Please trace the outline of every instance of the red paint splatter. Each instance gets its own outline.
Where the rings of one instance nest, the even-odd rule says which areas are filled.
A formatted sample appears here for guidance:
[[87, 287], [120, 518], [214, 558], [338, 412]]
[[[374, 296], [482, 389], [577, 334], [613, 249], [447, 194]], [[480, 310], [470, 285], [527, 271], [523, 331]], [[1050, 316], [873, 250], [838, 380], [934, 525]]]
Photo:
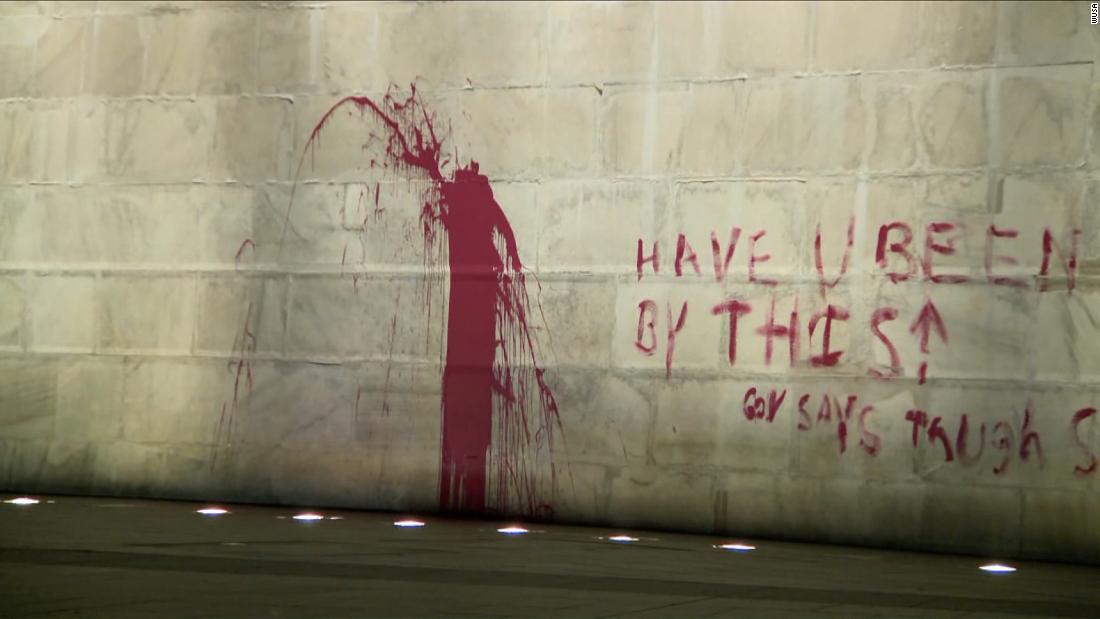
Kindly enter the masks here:
[[396, 97], [392, 90], [378, 101], [366, 96], [349, 96], [338, 101], [319, 119], [305, 148], [312, 152], [324, 127], [339, 109], [355, 108], [382, 124], [385, 155], [370, 165], [425, 177], [429, 181], [422, 190], [420, 220], [428, 272], [440, 270], [441, 243], [445, 243], [449, 269], [449, 294], [441, 408], [442, 439], [439, 488], [440, 508], [449, 511], [481, 512], [488, 509], [546, 515], [556, 482], [553, 461], [549, 460], [550, 490], [545, 493], [537, 468], [543, 455], [553, 457], [555, 431], [561, 429], [558, 406], [536, 357], [536, 343], [528, 320], [532, 305], [526, 290], [526, 279], [513, 231], [476, 160], [445, 174], [446, 159], [441, 158], [443, 136], [437, 135], [434, 119], [413, 86], [409, 97]]

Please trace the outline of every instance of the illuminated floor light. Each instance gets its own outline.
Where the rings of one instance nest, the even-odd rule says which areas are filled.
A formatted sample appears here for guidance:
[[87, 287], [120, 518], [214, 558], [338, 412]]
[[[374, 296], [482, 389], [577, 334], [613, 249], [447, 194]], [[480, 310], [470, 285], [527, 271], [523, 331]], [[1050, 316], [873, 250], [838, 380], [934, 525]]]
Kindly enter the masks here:
[[498, 532], [507, 535], [521, 535], [526, 534], [530, 531], [524, 528], [516, 526], [510, 526], [497, 529]]
[[23, 506], [30, 505], [34, 505], [40, 503], [40, 501], [36, 499], [28, 497], [20, 497], [4, 501], [5, 503]]
[[304, 513], [293, 516], [293, 520], [304, 521], [315, 521], [322, 520], [325, 518], [322, 515], [313, 513]]
[[1017, 571], [1015, 567], [996, 563], [981, 565], [979, 569], [988, 573], [1011, 573]]
[[331, 516], [327, 519], [332, 520], [342, 520], [345, 518], [341, 516]]
[[397, 527], [406, 528], [415, 528], [424, 527], [426, 523], [418, 520], [412, 519], [403, 519], [403, 520], [394, 521], [393, 525]]
[[743, 553], [752, 551], [756, 549], [756, 547], [751, 545], [736, 543], [730, 543], [728, 544], [723, 544], [715, 546], [715, 548], [730, 551]]
[[617, 535], [608, 537], [609, 542], [610, 541], [622, 543], [629, 543], [639, 541], [639, 538], [626, 535]]
[[197, 513], [204, 515], [211, 516], [224, 515], [230, 512], [224, 508], [210, 507], [197, 510], [196, 514]]

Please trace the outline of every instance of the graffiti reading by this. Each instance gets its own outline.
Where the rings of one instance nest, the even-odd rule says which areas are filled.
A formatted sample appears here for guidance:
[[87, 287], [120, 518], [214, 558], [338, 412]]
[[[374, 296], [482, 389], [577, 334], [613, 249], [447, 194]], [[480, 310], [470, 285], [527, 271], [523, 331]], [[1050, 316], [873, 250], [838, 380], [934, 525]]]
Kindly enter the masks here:
[[[736, 367], [745, 336], [759, 338], [765, 365], [771, 365], [781, 353], [777, 349], [784, 341], [790, 367], [800, 366], [803, 351], [809, 353], [804, 362], [811, 368], [829, 368], [841, 365], [845, 352], [834, 344], [834, 330], [840, 323], [851, 324], [854, 319], [849, 309], [830, 299], [829, 293], [849, 275], [857, 222], [854, 216], [848, 219], [845, 244], [834, 274], [827, 277], [820, 224], [814, 238], [813, 265], [824, 306], [806, 315], [800, 314], [797, 296], [790, 312], [776, 313], [777, 292], [762, 306], [742, 297], [718, 298], [701, 313], [692, 312], [687, 301], [644, 298], [639, 301], [634, 346], [642, 355], [663, 357], [666, 377], [672, 377], [677, 339], [693, 322], [710, 318], [726, 321], [728, 364]], [[985, 230], [984, 272], [981, 276], [945, 271], [938, 261], [958, 254], [962, 223], [953, 221], [933, 221], [923, 228], [923, 244], [910, 224], [896, 220], [878, 226], [874, 249], [874, 275], [893, 283], [920, 281], [935, 285], [953, 285], [976, 281], [1017, 290], [1031, 286], [1025, 276], [1004, 274], [1003, 269], [1020, 264], [1018, 258], [1005, 254], [1004, 243], [1020, 241], [1020, 230], [989, 225]], [[733, 260], [743, 254], [745, 282], [774, 291], [779, 281], [760, 275], [759, 266], [773, 259], [766, 249], [767, 229], [748, 232], [734, 225], [725, 236], [713, 230], [709, 236], [711, 269], [707, 270], [687, 235], [677, 234], [672, 261], [671, 276], [723, 284], [729, 279]], [[905, 319], [921, 355], [916, 375], [922, 386], [928, 380], [928, 357], [934, 348], [950, 344], [950, 331], [933, 299], [927, 297], [912, 316], [902, 316], [902, 308], [887, 306], [873, 308], [866, 325], [874, 342], [890, 362], [867, 370], [869, 377], [889, 380], [904, 376], [904, 365], [896, 342], [883, 328], [886, 323]], [[1071, 294], [1076, 284], [1080, 230], [1074, 228], [1060, 235], [1045, 227], [1037, 241], [1041, 247], [1041, 263], [1033, 277], [1039, 292], [1061, 290]], [[662, 274], [667, 267], [660, 242], [638, 238], [635, 247], [636, 281]], [[755, 319], [755, 329], [746, 324]], [[746, 238], [748, 247], [740, 248]]]
[[[716, 230], [709, 233], [709, 252], [698, 252], [688, 236], [679, 232], [668, 255], [661, 241], [639, 238], [634, 248], [636, 282], [660, 276], [711, 281], [724, 291], [736, 259], [744, 285], [761, 287], [764, 299], [720, 293], [699, 313], [679, 299], [639, 299], [636, 329], [630, 330], [638, 353], [663, 359], [666, 379], [673, 377], [677, 342], [700, 321], [722, 320], [727, 367], [743, 366], [746, 349], [754, 354], [748, 364], [782, 365], [810, 372], [843, 366], [846, 352], [833, 336], [841, 324], [848, 331], [857, 323], [850, 309], [829, 294], [850, 275], [858, 221], [852, 215], [847, 222], [842, 252], [827, 276], [821, 225], [815, 231], [812, 258], [818, 296], [811, 310], [797, 294], [782, 295], [777, 289], [778, 281], [761, 275], [760, 266], [771, 260], [766, 229], [746, 230], [732, 225], [727, 235]], [[1073, 293], [1076, 285], [1080, 229], [1057, 231], [1047, 227], [1030, 234], [992, 223], [980, 231], [984, 241], [983, 270], [979, 274], [946, 267], [948, 257], [962, 258], [964, 226], [960, 221], [933, 221], [920, 228], [903, 221], [889, 221], [871, 229], [873, 258], [868, 275], [891, 284], [924, 282], [926, 294], [907, 308], [884, 305], [864, 309], [870, 313], [862, 322], [882, 363], [858, 370], [873, 379], [887, 382], [913, 376], [918, 388], [929, 382], [929, 359], [952, 344], [952, 329], [930, 292], [935, 287], [977, 282], [1004, 290]], [[1047, 465], [1031, 401], [1019, 410], [1002, 418], [978, 420], [968, 411], [932, 411], [914, 407], [899, 413], [910, 434], [906, 443], [947, 464], [985, 470], [998, 477], [1017, 467]], [[771, 425], [791, 414], [798, 433], [832, 432], [840, 455], [855, 451], [874, 458], [882, 452], [886, 437], [881, 427], [898, 428], [898, 419], [885, 425], [874, 402], [864, 402], [859, 394], [789, 393], [789, 389], [752, 386], [739, 393], [739, 417], [755, 425]], [[1092, 477], [1100, 466], [1100, 455], [1090, 442], [1091, 424], [1096, 423], [1097, 408], [1087, 407], [1072, 412], [1066, 432], [1080, 456], [1072, 471], [1077, 477]], [[1020, 270], [1021, 259], [1011, 254], [1030, 238], [1040, 252], [1037, 269], [1027, 275]], [[785, 311], [776, 311], [779, 298], [785, 298]], [[906, 364], [913, 364], [915, 372], [908, 374]], [[899, 337], [911, 338], [903, 348]], [[902, 349], [913, 357], [903, 360]]]

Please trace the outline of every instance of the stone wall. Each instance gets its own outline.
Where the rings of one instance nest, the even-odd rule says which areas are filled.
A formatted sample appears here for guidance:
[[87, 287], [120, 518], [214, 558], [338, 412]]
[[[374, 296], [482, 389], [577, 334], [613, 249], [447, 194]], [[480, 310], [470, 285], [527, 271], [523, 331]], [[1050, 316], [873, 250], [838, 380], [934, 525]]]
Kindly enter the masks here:
[[[1095, 60], [1100, 39], [1083, 2], [548, 3], [424, 4], [161, 2], [6, 2], [0, 10], [0, 487], [11, 490], [195, 498], [428, 511], [439, 509], [445, 464], [444, 377], [461, 352], [446, 345], [484, 318], [456, 313], [447, 253], [459, 233], [439, 189], [476, 160], [509, 224], [519, 268], [493, 274], [512, 283], [498, 305], [492, 408], [477, 418], [493, 425], [483, 508], [578, 522], [1094, 562], [1100, 559], [1100, 386], [1100, 312]], [[346, 102], [315, 132], [328, 109], [351, 93], [402, 119], [402, 136], [431, 125], [441, 141], [440, 180], [387, 155], [394, 134], [361, 100]], [[458, 399], [454, 429], [477, 417]]]

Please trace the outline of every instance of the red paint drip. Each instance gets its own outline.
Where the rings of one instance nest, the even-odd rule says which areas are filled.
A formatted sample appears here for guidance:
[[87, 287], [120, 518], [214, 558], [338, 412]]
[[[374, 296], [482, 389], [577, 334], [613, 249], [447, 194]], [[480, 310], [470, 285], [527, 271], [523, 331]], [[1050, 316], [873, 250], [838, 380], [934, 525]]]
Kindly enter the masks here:
[[469, 512], [495, 511], [548, 515], [550, 497], [556, 484], [553, 462], [549, 460], [550, 492], [545, 492], [537, 469], [543, 456], [552, 457], [555, 433], [561, 429], [558, 406], [536, 358], [536, 344], [528, 322], [531, 306], [514, 233], [476, 160], [445, 174], [442, 169], [448, 160], [441, 157], [442, 139], [436, 132], [434, 119], [413, 87], [408, 98], [395, 97], [392, 90], [378, 102], [367, 96], [349, 96], [338, 101], [324, 115], [312, 131], [306, 150], [314, 148], [323, 128], [338, 110], [352, 105], [382, 124], [385, 152], [383, 159], [371, 163], [385, 169], [421, 175], [431, 181], [422, 192], [420, 218], [427, 271], [434, 274], [440, 267], [440, 232], [444, 232], [449, 270], [449, 294], [441, 405], [442, 430], [439, 499], [442, 510]]

